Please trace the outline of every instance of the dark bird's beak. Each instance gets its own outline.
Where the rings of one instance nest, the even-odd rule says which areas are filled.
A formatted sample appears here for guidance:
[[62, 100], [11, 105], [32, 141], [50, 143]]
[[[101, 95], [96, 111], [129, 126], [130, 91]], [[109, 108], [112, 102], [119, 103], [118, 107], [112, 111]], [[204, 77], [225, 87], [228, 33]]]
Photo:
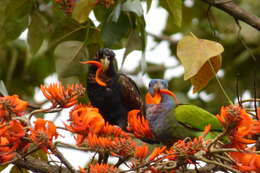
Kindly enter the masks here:
[[91, 61], [80, 61], [81, 64], [89, 64], [94, 65], [99, 68], [103, 67], [102, 63], [101, 63], [98, 61], [93, 61], [89, 60]]
[[103, 70], [106, 71], [109, 67], [110, 62], [108, 58], [108, 57], [105, 56], [104, 58], [100, 59], [101, 63], [103, 67]]
[[91, 64], [96, 66], [97, 68], [96, 74], [95, 77], [96, 82], [101, 86], [106, 86], [107, 84], [103, 81], [102, 80], [100, 77], [100, 74], [104, 69], [102, 62], [96, 61], [82, 61], [79, 63], [84, 64]]

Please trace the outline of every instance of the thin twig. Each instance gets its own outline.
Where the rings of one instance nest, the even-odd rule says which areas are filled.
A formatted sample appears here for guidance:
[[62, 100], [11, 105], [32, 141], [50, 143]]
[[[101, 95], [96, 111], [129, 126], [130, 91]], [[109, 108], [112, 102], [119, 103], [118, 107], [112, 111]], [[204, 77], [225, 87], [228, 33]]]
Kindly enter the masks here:
[[39, 109], [32, 111], [29, 115], [28, 120], [30, 123], [30, 119], [31, 119], [33, 115], [41, 113], [51, 113], [58, 112], [62, 110], [62, 108], [50, 108], [46, 109]]
[[53, 145], [50, 147], [49, 148], [54, 155], [58, 158], [59, 158], [60, 161], [69, 169], [71, 173], [77, 173], [77, 172], [73, 167], [67, 160], [60, 151], [59, 152], [55, 145]]
[[205, 153], [205, 151], [201, 151], [199, 152], [198, 152], [194, 155], [197, 159], [205, 162], [209, 164], [212, 164], [217, 165], [228, 170], [232, 171], [236, 173], [241, 173], [241, 172], [229, 166], [219, 162], [212, 160], [210, 160], [206, 158], [203, 156]]
[[256, 101], [259, 102], [260, 102], [260, 98], [252, 98], [250, 99], [246, 99], [241, 101], [241, 103], [252, 102]]
[[214, 148], [209, 151], [212, 153], [219, 153], [230, 152], [234, 152], [249, 153], [256, 154], [260, 154], [260, 151], [256, 151], [244, 150], [239, 150], [235, 148], [226, 148], [216, 149]]
[[223, 137], [227, 134], [228, 130], [226, 128], [222, 133], [217, 136], [208, 144], [207, 149], [209, 151], [211, 151], [211, 148], [213, 144], [214, 144]]
[[178, 41], [179, 40], [175, 40], [169, 36], [168, 36], [164, 34], [157, 35], [149, 32], [147, 32], [147, 34], [155, 38], [156, 39], [161, 40], [165, 40], [170, 42], [171, 44], [176, 45]]

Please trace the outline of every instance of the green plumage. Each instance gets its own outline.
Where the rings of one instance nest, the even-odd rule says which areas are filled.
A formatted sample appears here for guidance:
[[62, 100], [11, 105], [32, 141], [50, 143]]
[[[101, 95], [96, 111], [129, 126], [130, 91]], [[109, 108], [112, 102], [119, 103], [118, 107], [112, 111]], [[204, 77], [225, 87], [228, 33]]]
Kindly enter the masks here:
[[209, 124], [211, 124], [211, 130], [222, 131], [222, 127], [216, 116], [197, 106], [193, 105], [177, 105], [177, 107], [173, 110], [176, 117], [176, 120], [183, 124], [184, 124], [189, 127], [197, 129], [203, 131], [205, 126]]
[[[176, 104], [172, 97], [166, 94], [161, 94], [162, 98], [160, 104], [146, 104], [146, 117], [149, 121], [149, 125], [156, 139], [162, 143], [166, 145], [170, 145], [177, 141], [190, 137], [192, 138], [202, 136], [205, 126], [211, 124], [211, 129], [206, 138], [214, 138], [223, 131], [222, 127], [216, 116], [203, 109], [199, 107], [194, 105], [182, 104], [176, 105]], [[167, 88], [167, 81], [158, 79], [150, 81], [149, 87], [149, 91], [152, 95], [154, 93], [154, 89], [163, 89]]]
[[166, 114], [168, 115], [161, 117], [157, 117], [154, 122], [150, 122], [151, 128], [157, 140], [166, 145], [170, 145], [178, 140], [184, 139], [188, 137], [195, 138], [193, 137], [198, 137], [203, 135], [204, 127], [207, 125], [211, 124], [211, 130], [206, 138], [215, 138], [222, 131], [222, 127], [216, 117], [212, 114], [196, 106], [192, 105], [179, 105], [174, 109]]

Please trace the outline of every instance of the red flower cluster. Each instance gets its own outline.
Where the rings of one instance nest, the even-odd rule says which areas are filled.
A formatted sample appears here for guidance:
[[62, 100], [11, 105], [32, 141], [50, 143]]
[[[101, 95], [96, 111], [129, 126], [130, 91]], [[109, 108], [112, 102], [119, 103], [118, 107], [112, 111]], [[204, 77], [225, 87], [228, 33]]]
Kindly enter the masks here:
[[124, 132], [121, 128], [107, 124], [106, 125], [103, 118], [98, 111], [98, 109], [93, 107], [80, 104], [75, 107], [70, 113], [70, 125], [65, 125], [68, 130], [76, 134], [75, 138], [78, 146], [87, 146], [93, 151], [97, 151], [110, 153], [115, 156], [123, 156], [123, 157], [136, 155], [139, 159], [140, 158], [145, 155], [145, 151], [140, 151], [141, 149], [146, 150], [140, 147], [136, 149], [137, 145], [133, 140], [128, 133]]
[[3, 163], [11, 160], [16, 156], [16, 152], [15, 152], [19, 147], [22, 141], [22, 139], [25, 135], [24, 127], [19, 121], [15, 120], [11, 120], [9, 123], [4, 122], [0, 124], [0, 146], [1, 144], [0, 151], [0, 163]]
[[118, 173], [119, 171], [119, 169], [111, 165], [105, 164], [91, 164], [89, 167], [89, 169], [85, 170], [82, 168], [80, 168], [80, 173]]
[[73, 85], [69, 85], [65, 88], [62, 84], [58, 83], [53, 83], [55, 84], [50, 84], [48, 87], [44, 85], [41, 85], [40, 87], [42, 92], [46, 98], [52, 102], [53, 106], [54, 107], [61, 106], [59, 107], [67, 108], [72, 106], [76, 104], [77, 102], [77, 98], [85, 93], [85, 89], [82, 85], [78, 84]]
[[147, 120], [145, 119], [143, 115], [140, 115], [140, 110], [133, 110], [128, 112], [128, 125], [127, 130], [133, 132], [136, 137], [141, 139], [144, 138], [153, 139], [154, 137], [149, 126], [149, 124]]
[[246, 147], [246, 144], [251, 144], [257, 142], [254, 140], [250, 139], [252, 135], [254, 135], [260, 133], [260, 122], [252, 119], [246, 112], [246, 110], [238, 106], [236, 106], [230, 105], [232, 106], [222, 107], [221, 110], [221, 114], [216, 116], [225, 128], [230, 128], [230, 133], [229, 135], [232, 145], [238, 147], [242, 149]]
[[39, 118], [34, 122], [35, 125], [33, 126], [35, 127], [30, 129], [30, 133], [29, 137], [31, 138], [33, 142], [39, 146], [40, 146], [46, 153], [48, 149], [52, 144], [54, 138], [55, 140], [58, 136], [58, 134], [56, 131], [56, 126], [52, 123], [54, 122], [49, 121]]
[[147, 145], [143, 145], [141, 146], [137, 146], [136, 149], [134, 156], [135, 158], [140, 160], [145, 159], [148, 153], [148, 146]]
[[17, 116], [22, 116], [26, 109], [28, 105], [28, 102], [22, 100], [16, 95], [12, 95], [14, 96], [8, 96], [0, 97], [0, 120], [11, 120], [12, 117]]
[[[260, 133], [260, 121], [255, 120], [250, 117], [246, 112], [246, 110], [238, 106], [236, 106], [230, 105], [232, 106], [222, 107], [221, 110], [221, 114], [216, 116], [217, 117], [224, 127], [230, 129], [230, 132], [229, 137], [231, 141], [231, 144], [227, 146], [230, 146], [236, 148], [242, 152], [231, 152], [229, 153], [232, 158], [236, 161], [236, 163], [235, 167], [236, 167], [240, 170], [245, 172], [248, 171], [255, 171], [260, 170], [260, 155], [258, 154], [252, 153], [248, 153], [247, 150], [251, 151], [255, 150], [253, 148], [249, 148], [246, 144], [254, 144], [256, 141], [252, 139], [252, 136]], [[260, 112], [260, 109], [258, 109], [258, 116]]]
[[70, 14], [71, 14], [74, 6], [75, 6], [76, 0], [55, 0], [56, 3], [59, 4], [60, 8], [64, 10], [65, 13]]
[[[236, 162], [235, 168], [236, 166], [240, 171], [245, 172], [252, 171], [256, 171], [260, 170], [260, 154], [251, 153], [235, 152], [230, 152], [229, 154]], [[249, 150], [251, 150], [250, 148]]]
[[[211, 126], [212, 125], [207, 125], [204, 130], [203, 135], [197, 138], [190, 139], [180, 140], [175, 143], [169, 148], [165, 146], [161, 147], [156, 147], [153, 151], [148, 158], [150, 162], [151, 161], [163, 160], [165, 159], [175, 161], [179, 158], [185, 163], [188, 164], [193, 163], [191, 164], [196, 164], [196, 162], [190, 159], [194, 154], [200, 151], [205, 151], [207, 147], [206, 147], [209, 141], [203, 139], [205, 138], [210, 130]], [[161, 171], [153, 167], [152, 167], [147, 168], [153, 172], [160, 172]], [[167, 171], [171, 171], [174, 172], [174, 168], [170, 170]]]
[[69, 122], [70, 120], [70, 125], [66, 125], [65, 123], [65, 127], [70, 131], [74, 133], [83, 134], [81, 135], [86, 135], [90, 132], [97, 133], [104, 127], [105, 123], [104, 119], [103, 118], [99, 113], [98, 109], [93, 107], [80, 104], [76, 106], [70, 112], [70, 117]]

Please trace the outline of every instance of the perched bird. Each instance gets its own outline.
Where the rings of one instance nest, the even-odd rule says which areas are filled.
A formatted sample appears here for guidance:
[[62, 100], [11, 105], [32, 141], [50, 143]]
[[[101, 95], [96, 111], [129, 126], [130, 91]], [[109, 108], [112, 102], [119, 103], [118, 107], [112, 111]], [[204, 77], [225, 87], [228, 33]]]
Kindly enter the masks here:
[[88, 74], [87, 79], [87, 93], [89, 98], [92, 105], [98, 108], [104, 119], [113, 125], [117, 125], [126, 131], [127, 123], [127, 116], [129, 111], [133, 109], [138, 109], [144, 111], [144, 103], [141, 97], [140, 92], [138, 88], [133, 80], [127, 76], [117, 71], [116, 61], [114, 52], [107, 48], [101, 48], [96, 52], [96, 56], [93, 60], [87, 61], [83, 61], [80, 63], [87, 64], [91, 64]]
[[179, 104], [175, 96], [172, 92], [168, 90], [168, 84], [167, 80], [157, 79], [150, 80], [148, 92], [146, 96], [146, 118], [148, 121], [153, 134], [157, 140], [166, 145], [169, 145], [180, 139], [183, 139], [187, 137], [197, 137], [202, 135], [205, 126], [211, 124], [211, 130], [207, 136], [207, 138], [213, 138], [217, 135], [223, 131], [222, 127], [215, 115], [212, 114], [201, 108], [194, 105], [183, 104]]

